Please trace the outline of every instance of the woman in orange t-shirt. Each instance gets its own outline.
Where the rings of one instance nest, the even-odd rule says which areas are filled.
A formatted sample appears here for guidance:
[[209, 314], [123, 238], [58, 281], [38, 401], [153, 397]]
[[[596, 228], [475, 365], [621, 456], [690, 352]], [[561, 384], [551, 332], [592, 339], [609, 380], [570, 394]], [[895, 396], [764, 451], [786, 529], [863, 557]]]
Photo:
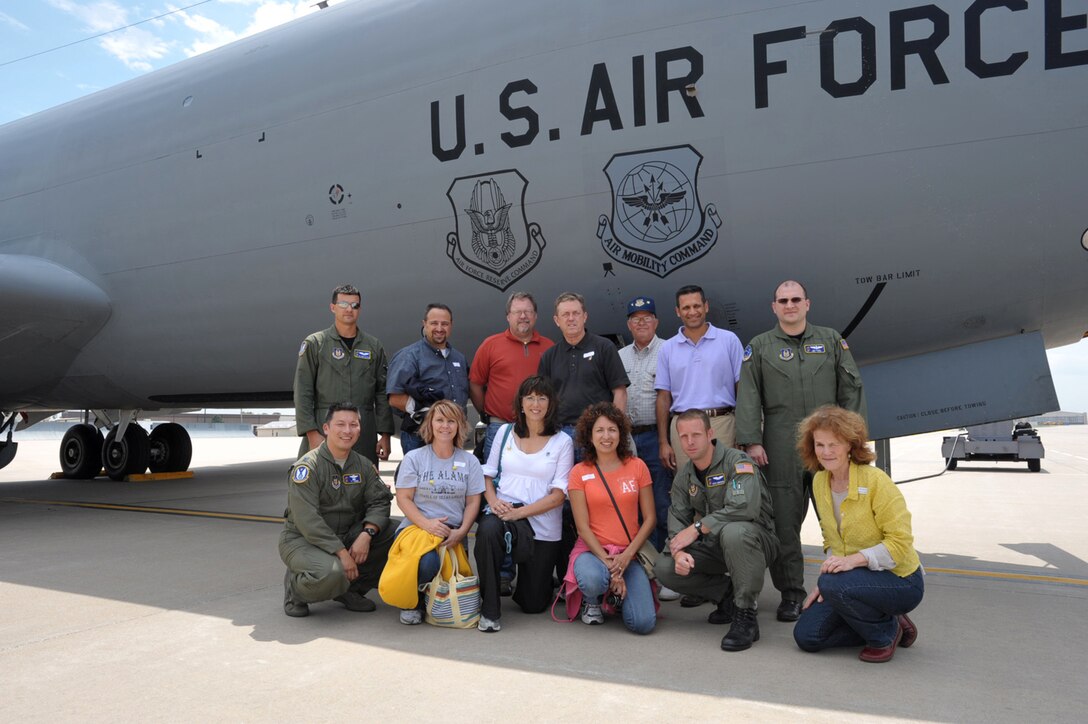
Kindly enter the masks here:
[[577, 424], [575, 445], [585, 451], [583, 461], [574, 466], [569, 477], [568, 494], [579, 537], [571, 556], [571, 568], [583, 598], [581, 620], [586, 624], [603, 624], [602, 599], [606, 592], [620, 609], [627, 629], [640, 634], [649, 634], [656, 624], [656, 609], [652, 585], [644, 569], [634, 557], [656, 528], [656, 517], [651, 476], [644, 462], [633, 455], [630, 445], [630, 425], [626, 415], [611, 403], [598, 403], [586, 408]]

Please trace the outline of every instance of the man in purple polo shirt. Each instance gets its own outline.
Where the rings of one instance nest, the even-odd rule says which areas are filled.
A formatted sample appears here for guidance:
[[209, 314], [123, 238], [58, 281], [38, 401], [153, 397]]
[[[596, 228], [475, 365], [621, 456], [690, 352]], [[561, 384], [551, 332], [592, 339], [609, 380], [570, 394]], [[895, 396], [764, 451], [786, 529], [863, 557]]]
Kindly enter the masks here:
[[688, 461], [678, 441], [674, 416], [691, 409], [703, 409], [710, 418], [715, 438], [727, 447], [735, 447], [735, 420], [736, 390], [743, 358], [743, 347], [738, 337], [730, 331], [717, 328], [706, 320], [710, 307], [700, 286], [687, 285], [676, 292], [676, 312], [683, 324], [677, 334], [664, 342], [659, 349], [655, 387], [657, 391], [656, 412], [661, 462], [675, 471]]

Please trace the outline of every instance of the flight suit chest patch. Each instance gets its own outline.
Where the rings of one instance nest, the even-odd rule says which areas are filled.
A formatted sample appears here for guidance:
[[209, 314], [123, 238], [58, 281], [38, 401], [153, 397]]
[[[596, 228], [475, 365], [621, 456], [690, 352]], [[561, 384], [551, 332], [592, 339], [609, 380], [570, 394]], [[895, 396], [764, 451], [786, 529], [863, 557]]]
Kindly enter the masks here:
[[826, 352], [825, 345], [821, 344], [811, 344], [804, 346], [804, 352], [812, 354], [825, 354]]
[[699, 491], [696, 484], [692, 483], [689, 487], [689, 496], [693, 497], [697, 496]]
[[724, 474], [708, 476], [706, 483], [708, 488], [712, 487], [716, 487], [724, 485], [726, 481]]
[[358, 484], [361, 483], [361, 476], [358, 474], [347, 474], [343, 476], [343, 483], [346, 485]]
[[371, 352], [368, 350], [354, 350], [354, 357], [358, 359], [368, 360], [371, 359]]
[[332, 351], [332, 355], [333, 359], [338, 360], [342, 360], [345, 356], [344, 350], [340, 347], [334, 347]]
[[333, 476], [331, 479], [331, 484], [334, 489], [339, 489], [341, 486], [341, 478], [338, 476]]
[[780, 350], [778, 355], [779, 359], [785, 361], [789, 361], [793, 359], [794, 353], [792, 349], [787, 347]]

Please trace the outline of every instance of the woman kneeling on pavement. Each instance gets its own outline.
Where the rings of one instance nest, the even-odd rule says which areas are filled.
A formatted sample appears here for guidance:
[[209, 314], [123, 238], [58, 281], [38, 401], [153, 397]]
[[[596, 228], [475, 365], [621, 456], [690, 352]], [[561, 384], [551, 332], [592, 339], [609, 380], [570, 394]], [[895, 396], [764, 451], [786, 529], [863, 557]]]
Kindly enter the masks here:
[[556, 392], [545, 377], [533, 376], [523, 381], [518, 390], [513, 411], [515, 422], [498, 429], [484, 470], [487, 506], [477, 525], [475, 555], [482, 596], [481, 616], [478, 626], [479, 631], [492, 632], [501, 630], [500, 572], [506, 553], [512, 553], [517, 569], [513, 599], [525, 613], [540, 613], [547, 610], [553, 591], [552, 572], [560, 555], [561, 545], [562, 505], [566, 497], [567, 481], [573, 461], [573, 441], [559, 430]]
[[920, 603], [924, 593], [923, 570], [913, 544], [911, 517], [901, 492], [885, 473], [871, 465], [876, 455], [866, 447], [867, 429], [862, 416], [835, 406], [823, 406], [806, 418], [799, 427], [798, 451], [805, 466], [814, 473], [813, 493], [827, 555], [820, 568], [818, 583], [805, 601], [793, 634], [800, 649], [813, 652], [832, 647], [864, 646], [859, 656], [862, 661], [878, 663], [892, 659], [897, 646], [910, 647], [919, 635], [916, 627], [906, 615]]
[[608, 605], [620, 609], [625, 626], [634, 633], [649, 634], [656, 625], [656, 601], [652, 582], [635, 555], [657, 527], [651, 476], [645, 463], [633, 455], [630, 444], [630, 425], [626, 415], [613, 404], [601, 402], [590, 406], [583, 412], [576, 426], [576, 445], [585, 451], [584, 460], [573, 467], [569, 478], [568, 493], [578, 533], [564, 585], [569, 613], [582, 597], [581, 619], [584, 624], [603, 624], [602, 602], [608, 593]]
[[[441, 560], [435, 549], [442, 545], [461, 561], [462, 571], [467, 574], [468, 560], [464, 544], [468, 533], [479, 512], [484, 485], [483, 474], [478, 459], [462, 448], [468, 429], [467, 420], [461, 407], [448, 399], [433, 403], [421, 424], [420, 433], [426, 445], [409, 452], [402, 461], [396, 478], [396, 502], [405, 517], [400, 524], [383, 578], [383, 584], [412, 557], [418, 557], [418, 571], [414, 582], [417, 588], [431, 581], [439, 571]], [[400, 622], [407, 625], [421, 624], [423, 598], [420, 594], [418, 606], [401, 610]], [[405, 544], [409, 536], [413, 542]]]

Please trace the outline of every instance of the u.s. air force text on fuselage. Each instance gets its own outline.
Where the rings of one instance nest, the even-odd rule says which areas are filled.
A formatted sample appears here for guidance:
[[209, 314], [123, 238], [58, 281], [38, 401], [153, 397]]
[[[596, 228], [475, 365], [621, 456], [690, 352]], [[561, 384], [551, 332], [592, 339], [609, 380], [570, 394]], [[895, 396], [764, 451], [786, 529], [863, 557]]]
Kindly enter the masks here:
[[[958, 62], [980, 80], [1015, 74], [1026, 62], [1041, 62], [1046, 71], [1088, 64], [1088, 44], [1078, 32], [1088, 28], [1088, 15], [1065, 9], [1063, 0], [1043, 0], [1042, 18], [1028, 12], [1029, 0], [977, 0], [956, 16], [934, 3], [892, 10], [886, 13], [887, 50], [877, 47], [877, 24], [862, 16], [833, 19], [823, 29], [811, 30], [802, 25], [754, 33], [751, 46], [752, 82], [751, 98], [756, 110], [773, 107], [774, 77], [791, 72], [787, 62], [775, 50], [814, 35], [810, 60], [819, 65], [820, 86], [832, 99], [864, 95], [885, 73], [892, 91], [907, 89], [907, 63], [913, 58], [921, 64], [932, 86], [950, 83], [945, 65]], [[684, 46], [631, 57], [629, 68], [619, 68], [617, 63], [598, 62], [588, 69], [584, 109], [579, 130], [582, 137], [596, 132], [604, 122], [611, 131], [648, 125], [649, 113], [646, 81], [650, 67], [656, 124], [670, 123], [670, 95], [675, 93], [690, 118], [706, 117], [697, 95], [697, 83], [714, 67], [706, 68], [703, 53], [696, 47]], [[499, 133], [499, 140], [511, 150], [531, 145], [539, 140], [542, 126], [548, 127], [547, 114], [520, 99], [538, 93], [538, 85], [528, 77], [507, 82], [498, 95], [498, 113], [516, 125]], [[481, 99], [457, 92], [454, 96], [453, 133], [443, 127], [443, 104], [449, 97], [430, 102], [431, 147], [433, 156], [442, 163], [459, 159], [470, 144], [465, 118], [465, 102], [480, 103]], [[1036, 39], [1013, 48], [1004, 38], [988, 43], [993, 28], [1011, 26], [1018, 30], [1018, 36]], [[861, 72], [855, 77], [843, 79], [835, 63], [855, 52]], [[613, 87], [620, 82], [631, 84], [631, 108], [620, 107]], [[949, 57], [952, 43], [946, 44], [953, 32], [963, 33], [962, 57]], [[546, 134], [549, 141], [560, 141], [563, 129], [555, 125]], [[475, 155], [485, 154], [485, 139], [471, 141]], [[739, 53], [733, 62], [747, 62]]]

